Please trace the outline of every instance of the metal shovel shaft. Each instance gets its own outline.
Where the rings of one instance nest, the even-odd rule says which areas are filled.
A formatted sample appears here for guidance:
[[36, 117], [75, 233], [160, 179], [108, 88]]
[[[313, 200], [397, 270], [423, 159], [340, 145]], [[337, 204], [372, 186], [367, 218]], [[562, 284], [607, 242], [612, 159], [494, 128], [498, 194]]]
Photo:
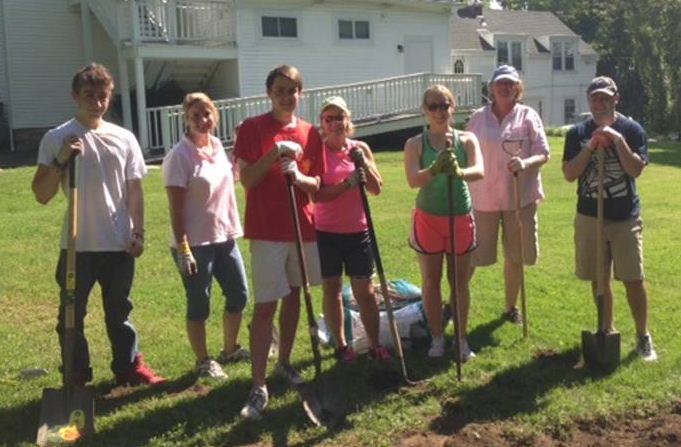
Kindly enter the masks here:
[[[381, 290], [388, 318], [389, 326], [396, 354], [400, 363], [401, 371], [404, 381], [408, 384], [412, 385], [417, 383], [408, 377], [400, 335], [394, 316], [394, 311], [389, 292], [378, 245], [374, 226], [366, 190], [366, 185], [362, 182], [359, 186], [360, 194], [370, 239], [371, 248], [374, 256], [374, 260], [380, 283]], [[362, 167], [357, 157], [353, 156], [356, 170]]]
[[453, 308], [453, 317], [455, 329], [456, 344], [455, 345], [455, 355], [457, 378], [458, 382], [462, 380], [462, 365], [463, 361], [462, 354], [463, 332], [461, 322], [461, 312], [459, 300], [459, 295], [457, 292], [457, 272], [456, 249], [455, 218], [455, 208], [453, 188], [454, 179], [452, 174], [448, 174], [447, 179], [448, 205], [449, 209], [448, 218], [448, 222], [450, 249], [449, 276], [450, 276], [450, 301]]
[[300, 221], [295, 196], [294, 186], [289, 176], [286, 176], [287, 181], [289, 204], [295, 232], [296, 248], [298, 256], [299, 265], [307, 318], [309, 332], [315, 368], [315, 379], [321, 374], [321, 355], [319, 349], [319, 344], [318, 327], [315, 318], [309, 286], [306, 261], [303, 249], [303, 242]]
[[524, 275], [525, 260], [524, 229], [521, 214], [521, 207], [519, 185], [519, 176], [517, 172], [513, 176], [514, 193], [515, 201], [515, 215], [518, 227], [520, 248], [520, 286], [522, 318], [523, 334], [524, 339], [528, 337], [527, 306], [526, 290], [525, 285], [525, 273]]

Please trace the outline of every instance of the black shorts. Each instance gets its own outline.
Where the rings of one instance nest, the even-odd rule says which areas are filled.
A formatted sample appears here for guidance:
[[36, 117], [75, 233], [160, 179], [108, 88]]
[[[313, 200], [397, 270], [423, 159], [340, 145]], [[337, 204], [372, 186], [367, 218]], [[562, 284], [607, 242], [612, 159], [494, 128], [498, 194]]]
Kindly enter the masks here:
[[317, 231], [317, 242], [321, 267], [322, 278], [330, 278], [342, 276], [344, 268], [347, 276], [358, 278], [369, 278], [373, 275], [374, 267], [374, 260], [368, 231], [346, 234]]

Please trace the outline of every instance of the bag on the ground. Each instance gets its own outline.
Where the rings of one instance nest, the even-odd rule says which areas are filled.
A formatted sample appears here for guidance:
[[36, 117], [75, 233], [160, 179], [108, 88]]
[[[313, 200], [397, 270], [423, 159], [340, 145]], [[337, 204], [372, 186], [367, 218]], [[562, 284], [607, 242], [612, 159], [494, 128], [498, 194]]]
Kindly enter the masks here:
[[[426, 320], [421, 299], [421, 290], [416, 286], [404, 280], [394, 280], [388, 282], [389, 297], [393, 306], [395, 319], [403, 346], [407, 349], [415, 339], [427, 338], [429, 334], [427, 328]], [[344, 330], [347, 343], [358, 353], [368, 352], [369, 341], [360, 317], [359, 307], [354, 299], [350, 286], [345, 286], [343, 292], [344, 316]], [[380, 285], [375, 285], [377, 300], [381, 299], [379, 317], [380, 322], [379, 343], [390, 348], [394, 347], [390, 330], [388, 316], [383, 305]], [[318, 322], [320, 339], [323, 344], [335, 347], [335, 342], [326, 325], [324, 319], [320, 318]]]

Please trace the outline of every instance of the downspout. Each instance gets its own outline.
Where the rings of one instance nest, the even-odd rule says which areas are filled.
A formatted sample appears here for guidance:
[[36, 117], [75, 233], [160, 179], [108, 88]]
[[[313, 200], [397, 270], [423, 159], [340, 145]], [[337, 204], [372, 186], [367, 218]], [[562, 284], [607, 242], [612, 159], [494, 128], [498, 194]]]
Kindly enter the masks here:
[[14, 140], [14, 136], [13, 134], [14, 130], [11, 87], [11, 80], [9, 64], [10, 64], [10, 56], [7, 24], [6, 15], [4, 12], [4, 0], [0, 0], [0, 17], [2, 17], [3, 23], [3, 30], [5, 45], [5, 57], [6, 61], [5, 68], [5, 76], [7, 88], [8, 114], [8, 120], [10, 144], [10, 151], [15, 152]]

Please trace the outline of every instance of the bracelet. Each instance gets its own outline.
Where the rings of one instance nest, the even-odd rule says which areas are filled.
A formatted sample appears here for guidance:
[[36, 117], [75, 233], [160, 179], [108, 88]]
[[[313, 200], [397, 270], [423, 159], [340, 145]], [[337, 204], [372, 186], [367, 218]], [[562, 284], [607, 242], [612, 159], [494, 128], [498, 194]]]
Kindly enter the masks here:
[[187, 255], [191, 254], [191, 249], [187, 241], [183, 240], [179, 245], [178, 248], [178, 252], [182, 255]]

